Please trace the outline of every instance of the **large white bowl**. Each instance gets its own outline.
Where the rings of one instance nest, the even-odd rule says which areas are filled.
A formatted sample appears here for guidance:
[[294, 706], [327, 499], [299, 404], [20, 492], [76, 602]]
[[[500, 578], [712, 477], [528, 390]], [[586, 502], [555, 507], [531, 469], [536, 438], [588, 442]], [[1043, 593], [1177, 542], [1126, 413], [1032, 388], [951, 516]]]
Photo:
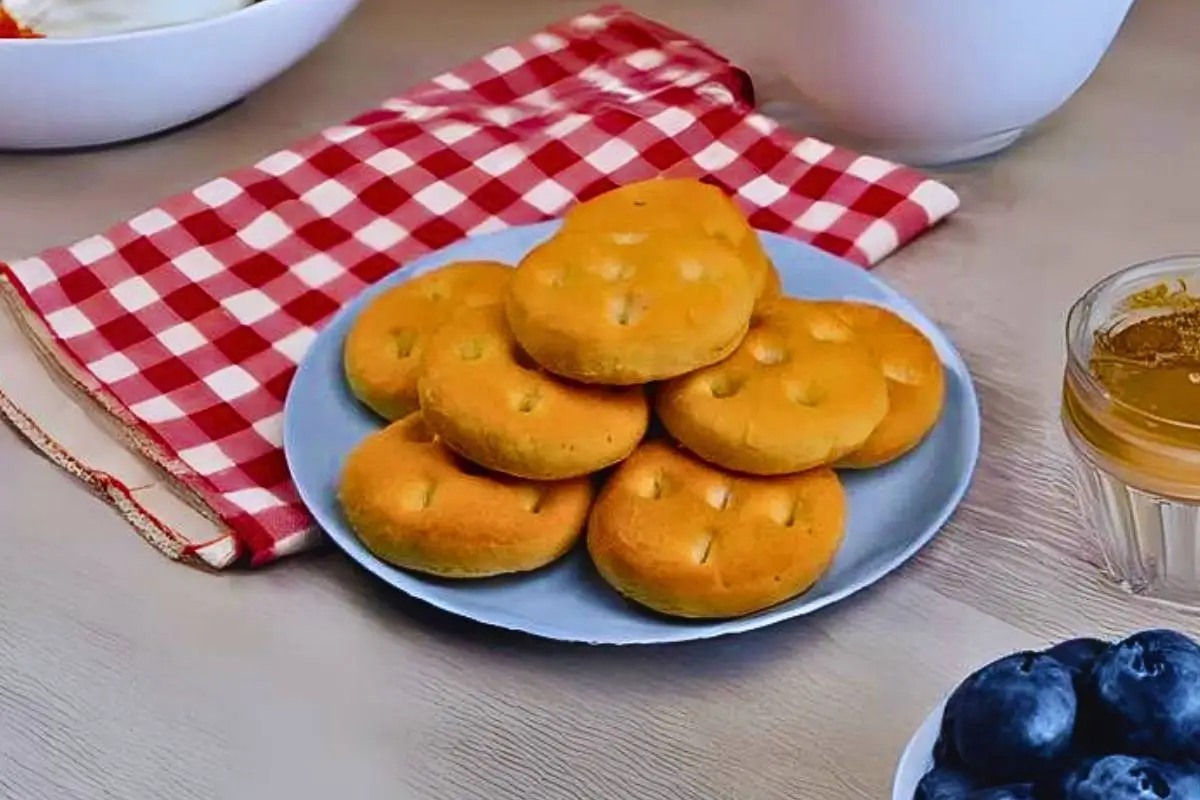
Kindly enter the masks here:
[[0, 149], [69, 148], [108, 144], [161, 132], [191, 121], [237, 101], [287, 70], [332, 34], [360, 0], [262, 0], [246, 9], [195, 23], [138, 32], [76, 39], [0, 40]]
[[767, 111], [819, 134], [897, 160], [919, 165], [946, 163], [984, 155], [1008, 146], [1030, 127], [1060, 108], [1090, 77], [1117, 34], [1134, 0], [806, 0], [763, 0], [762, 47], [768, 49], [782, 78], [778, 103]]

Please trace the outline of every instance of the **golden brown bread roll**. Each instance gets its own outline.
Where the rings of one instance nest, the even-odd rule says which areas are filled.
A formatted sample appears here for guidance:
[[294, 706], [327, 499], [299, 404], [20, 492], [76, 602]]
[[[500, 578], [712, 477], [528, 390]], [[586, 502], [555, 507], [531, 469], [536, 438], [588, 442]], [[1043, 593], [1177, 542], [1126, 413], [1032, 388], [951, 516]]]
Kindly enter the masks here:
[[703, 462], [665, 440], [647, 441], [613, 473], [592, 510], [587, 531], [588, 550], [601, 576], [626, 598], [664, 614], [695, 618], [715, 618], [747, 615], [794, 597], [809, 589], [830, 566], [844, 535], [846, 515], [845, 493], [835, 473], [829, 469], [772, 478], [733, 475]]
[[365, 546], [380, 559], [403, 568], [448, 578], [476, 578], [533, 570], [553, 562], [571, 549], [583, 529], [594, 491], [588, 478], [552, 483], [533, 482], [487, 472], [460, 459], [434, 440], [419, 412], [367, 437], [347, 456], [337, 494], [346, 519]]

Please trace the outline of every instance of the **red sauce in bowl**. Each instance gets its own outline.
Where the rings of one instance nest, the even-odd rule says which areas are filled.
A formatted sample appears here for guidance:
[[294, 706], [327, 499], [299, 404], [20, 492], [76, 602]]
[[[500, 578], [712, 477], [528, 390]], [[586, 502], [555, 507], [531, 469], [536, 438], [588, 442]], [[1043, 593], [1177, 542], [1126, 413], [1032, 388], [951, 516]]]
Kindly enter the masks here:
[[0, 8], [0, 39], [22, 39], [43, 38], [42, 35], [22, 26], [7, 12], [2, 8]]

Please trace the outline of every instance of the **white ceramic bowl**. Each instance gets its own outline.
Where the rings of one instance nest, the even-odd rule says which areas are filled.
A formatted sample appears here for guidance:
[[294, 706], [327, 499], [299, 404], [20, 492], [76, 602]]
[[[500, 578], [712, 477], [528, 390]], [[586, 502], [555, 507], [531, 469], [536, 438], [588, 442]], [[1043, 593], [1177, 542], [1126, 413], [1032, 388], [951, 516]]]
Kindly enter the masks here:
[[892, 796], [893, 800], [913, 800], [914, 794], [921, 778], [933, 768], [933, 752], [940, 730], [945, 704], [945, 699], [924, 721], [907, 745], [899, 761], [893, 783]]
[[988, 154], [1008, 146], [1032, 126], [1062, 106], [1092, 74], [1126, 18], [1134, 0], [777, 0], [761, 0], [762, 47], [768, 48], [782, 79], [778, 102], [765, 110], [811, 132], [896, 160], [919, 165], [947, 163]]
[[161, 132], [191, 121], [237, 101], [287, 70], [332, 34], [360, 0], [263, 0], [242, 10], [191, 24], [93, 38], [24, 40], [0, 40], [0, 132], [0, 149], [72, 148], [108, 144]]

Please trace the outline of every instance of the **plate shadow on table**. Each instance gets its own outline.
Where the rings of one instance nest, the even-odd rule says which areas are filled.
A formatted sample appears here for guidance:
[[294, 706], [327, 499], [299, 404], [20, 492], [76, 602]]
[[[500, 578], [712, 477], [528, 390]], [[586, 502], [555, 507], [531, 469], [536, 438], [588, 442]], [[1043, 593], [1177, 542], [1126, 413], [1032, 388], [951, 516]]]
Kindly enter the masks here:
[[184, 131], [201, 126], [221, 116], [244, 103], [246, 98], [242, 98], [198, 117], [159, 131], [133, 138], [86, 146], [73, 147], [13, 149], [0, 147], [0, 155], [18, 155], [69, 156], [127, 148], [156, 141]]
[[[543, 661], [560, 668], [566, 661], [575, 669], [593, 671], [630, 670], [637, 673], [650, 666], [686, 677], [717, 680], [802, 655], [823, 632], [823, 621], [831, 614], [852, 614], [861, 603], [870, 601], [873, 590], [864, 591], [837, 604], [801, 617], [759, 629], [697, 641], [657, 644], [602, 645], [562, 642], [476, 622], [441, 610], [385, 584], [338, 551], [317, 555], [324, 576], [358, 609], [392, 632], [401, 633], [407, 626], [415, 626], [429, 636], [446, 640], [481, 657]], [[887, 580], [880, 582], [879, 589], [886, 592]], [[601, 582], [599, 575], [593, 572], [592, 581]]]

